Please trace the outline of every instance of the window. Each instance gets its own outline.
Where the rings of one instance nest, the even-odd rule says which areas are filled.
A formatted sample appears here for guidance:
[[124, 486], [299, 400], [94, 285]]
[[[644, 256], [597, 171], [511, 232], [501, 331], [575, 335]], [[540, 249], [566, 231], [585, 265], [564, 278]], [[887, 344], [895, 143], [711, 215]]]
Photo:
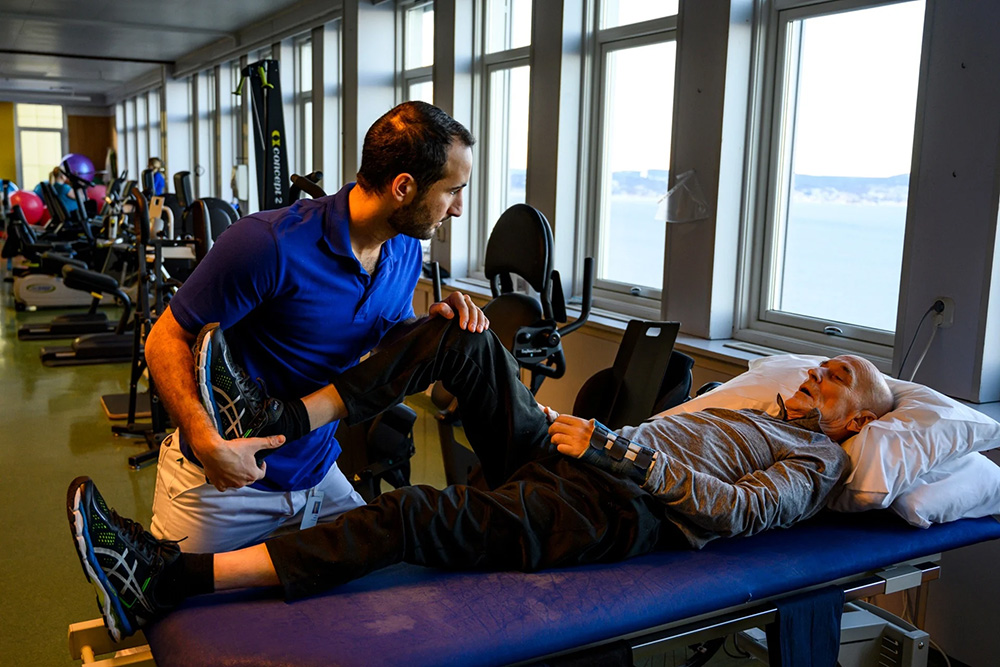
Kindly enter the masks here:
[[189, 79], [177, 80], [168, 78], [165, 84], [164, 101], [166, 105], [166, 133], [167, 161], [165, 166], [168, 170], [167, 178], [169, 190], [174, 191], [172, 178], [174, 174], [183, 171], [193, 172], [193, 126], [191, 92], [192, 87]]
[[[239, 132], [238, 113], [239, 98], [234, 95], [233, 91], [237, 90], [240, 79], [240, 70], [238, 60], [220, 66], [219, 72], [221, 77], [219, 89], [220, 93], [219, 108], [220, 130], [219, 128], [220, 148], [219, 158], [221, 182], [222, 186], [220, 196], [227, 201], [233, 200], [234, 196], [232, 188], [233, 169], [237, 162], [237, 157], [242, 139]], [[240, 196], [245, 199], [246, 193], [240, 192]]]
[[124, 160], [125, 166], [138, 182], [140, 178], [141, 172], [145, 165], [138, 162], [137, 151], [136, 108], [135, 97], [125, 101], [126, 128], [125, 151]]
[[149, 149], [148, 117], [147, 96], [144, 94], [135, 98], [136, 110], [136, 130], [137, 146], [136, 167], [140, 172], [148, 167]]
[[864, 344], [891, 346], [896, 319], [921, 47], [924, 4], [921, 0], [856, 9], [857, 3], [834, 2], [784, 10], [777, 14], [775, 86], [770, 118], [765, 118], [771, 168], [760, 185], [760, 199], [766, 208], [761, 251], [756, 263], [759, 289], [752, 292], [750, 327], [768, 333], [825, 342], [824, 334], [838, 336], [838, 346], [855, 349]]
[[477, 234], [471, 235], [472, 255], [478, 259], [478, 266], [482, 269], [487, 239], [499, 216], [512, 205], [525, 202], [526, 182], [530, 55], [531, 0], [486, 0], [483, 31], [483, 54], [480, 70], [482, 89], [481, 127], [483, 168], [479, 169], [482, 188], [478, 201], [480, 213]]
[[434, 2], [418, 2], [401, 6], [401, 31], [403, 43], [402, 48], [403, 59], [401, 71], [402, 87], [402, 96], [404, 101], [417, 100], [433, 103], [433, 86], [432, 73], [434, 50]]
[[295, 114], [294, 120], [296, 127], [295, 136], [297, 140], [296, 161], [289, 165], [293, 172], [303, 175], [313, 172], [313, 165], [312, 144], [313, 140], [312, 125], [313, 108], [312, 95], [312, 45], [310, 37], [298, 40], [295, 44], [295, 67], [294, 88], [295, 100], [294, 104]]
[[124, 161], [124, 149], [126, 132], [124, 103], [121, 102], [115, 105], [116, 139], [115, 149], [116, 153], [116, 161], [118, 165], [118, 174], [110, 174], [109, 176], [112, 180], [118, 176], [126, 167]]
[[62, 107], [54, 105], [15, 104], [15, 112], [17, 131], [19, 180], [24, 189], [31, 190], [40, 181], [47, 181], [52, 170], [60, 163], [63, 153], [63, 142], [64, 120]]
[[654, 19], [676, 15], [678, 11], [679, 0], [661, 0], [657, 1], [643, 0], [605, 0], [601, 5], [600, 27], [605, 29], [634, 24]]
[[215, 141], [216, 129], [216, 111], [218, 103], [216, 97], [215, 74], [214, 69], [209, 69], [197, 74], [197, 100], [198, 118], [197, 125], [198, 139], [197, 164], [195, 172], [196, 193], [199, 198], [219, 195], [215, 190], [215, 173], [217, 161]]
[[325, 190], [332, 195], [343, 181], [341, 177], [341, 118], [340, 114], [341, 78], [340, 55], [341, 51], [340, 38], [340, 21], [331, 21], [324, 26], [323, 37], [323, 129], [323, 185]]
[[595, 302], [603, 307], [638, 315], [658, 315], [664, 273], [665, 217], [661, 200], [670, 188], [670, 160], [676, 50], [676, 20], [677, 2], [654, 3], [607, 0], [599, 4], [592, 49], [593, 95], [589, 162], [588, 225], [584, 239], [585, 253], [595, 258]]
[[163, 153], [162, 149], [161, 130], [160, 126], [161, 120], [160, 92], [157, 88], [148, 92], [149, 126], [148, 125], [149, 136], [149, 157], [160, 157]]

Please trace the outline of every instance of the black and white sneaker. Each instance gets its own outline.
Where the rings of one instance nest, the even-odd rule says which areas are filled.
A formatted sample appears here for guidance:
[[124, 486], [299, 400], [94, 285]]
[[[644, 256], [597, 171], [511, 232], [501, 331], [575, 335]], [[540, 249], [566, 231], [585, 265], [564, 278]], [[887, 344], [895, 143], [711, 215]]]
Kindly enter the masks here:
[[193, 349], [196, 366], [196, 379], [202, 404], [214, 421], [217, 429], [224, 439], [248, 438], [261, 434], [262, 430], [277, 421], [284, 407], [280, 401], [267, 397], [261, 383], [253, 381], [245, 370], [233, 360], [218, 322], [205, 325], [199, 334]]
[[78, 477], [70, 484], [67, 495], [67, 512], [76, 550], [85, 574], [96, 590], [98, 604], [112, 640], [118, 641], [133, 634], [170, 607], [157, 601], [155, 593], [159, 575], [179, 557], [180, 550], [176, 542], [157, 540], [138, 523], [120, 516], [108, 506], [89, 477]]

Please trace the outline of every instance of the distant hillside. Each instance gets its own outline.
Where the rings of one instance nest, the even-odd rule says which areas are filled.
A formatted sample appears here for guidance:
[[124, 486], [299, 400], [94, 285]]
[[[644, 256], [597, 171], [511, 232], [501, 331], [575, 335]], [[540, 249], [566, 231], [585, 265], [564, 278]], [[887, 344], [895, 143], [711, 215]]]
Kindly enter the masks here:
[[[793, 196], [794, 201], [842, 203], [893, 203], [906, 204], [909, 176], [906, 174], [882, 178], [872, 178], [804, 175], [794, 175]], [[669, 172], [665, 170], [650, 170], [645, 173], [638, 171], [620, 171], [612, 173], [612, 195], [636, 197], [662, 197], [669, 188]], [[510, 184], [513, 189], [523, 189], [525, 185], [525, 170], [512, 170]]]
[[882, 178], [871, 178], [803, 175], [799, 174], [794, 176], [793, 187], [793, 199], [801, 201], [853, 203], [895, 203], [906, 204], [909, 176], [906, 174]]

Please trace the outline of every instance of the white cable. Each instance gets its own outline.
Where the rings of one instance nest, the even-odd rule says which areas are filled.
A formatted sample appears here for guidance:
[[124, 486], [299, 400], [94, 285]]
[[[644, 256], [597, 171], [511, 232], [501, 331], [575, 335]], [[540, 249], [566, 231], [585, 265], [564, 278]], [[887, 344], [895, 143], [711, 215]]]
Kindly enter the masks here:
[[916, 363], [914, 369], [908, 380], [912, 382], [919, 368], [927, 354], [935, 337], [938, 326], [937, 322], [935, 320], [935, 325], [923, 351]]
[[950, 659], [949, 659], [947, 654], [944, 651], [937, 643], [932, 640], [928, 639], [930, 646], [939, 651], [945, 663], [946, 667], [951, 667]]

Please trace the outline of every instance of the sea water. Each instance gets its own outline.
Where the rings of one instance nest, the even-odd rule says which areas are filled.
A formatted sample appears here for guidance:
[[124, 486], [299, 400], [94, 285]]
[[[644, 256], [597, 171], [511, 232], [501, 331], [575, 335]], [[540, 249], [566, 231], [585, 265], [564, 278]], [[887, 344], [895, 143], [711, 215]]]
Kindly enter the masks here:
[[[906, 207], [899, 203], [861, 203], [804, 201], [792, 199], [783, 252], [783, 271], [776, 290], [775, 308], [782, 311], [891, 331], [895, 328]], [[658, 218], [658, 197], [612, 196], [610, 204], [610, 227], [602, 239], [600, 275], [606, 279], [631, 285], [659, 288], [662, 282], [666, 223]]]

